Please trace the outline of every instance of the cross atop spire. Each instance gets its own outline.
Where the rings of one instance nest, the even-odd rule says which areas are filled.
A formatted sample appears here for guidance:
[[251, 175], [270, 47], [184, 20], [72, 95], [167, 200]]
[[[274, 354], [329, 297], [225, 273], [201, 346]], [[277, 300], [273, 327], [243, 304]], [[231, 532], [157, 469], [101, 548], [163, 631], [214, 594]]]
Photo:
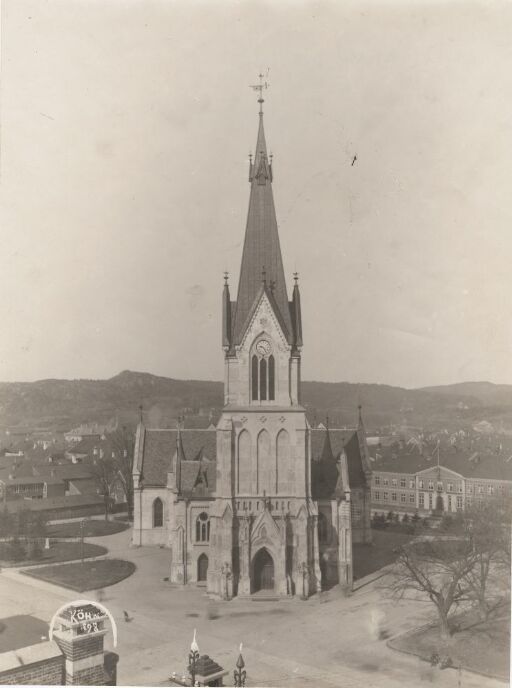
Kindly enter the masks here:
[[261, 72], [258, 76], [259, 76], [260, 83], [255, 85], [250, 85], [251, 88], [256, 91], [259, 91], [259, 97], [258, 102], [260, 106], [259, 112], [260, 116], [263, 115], [263, 105], [264, 101], [263, 96], [263, 90], [269, 87], [268, 81], [263, 81], [264, 76]]

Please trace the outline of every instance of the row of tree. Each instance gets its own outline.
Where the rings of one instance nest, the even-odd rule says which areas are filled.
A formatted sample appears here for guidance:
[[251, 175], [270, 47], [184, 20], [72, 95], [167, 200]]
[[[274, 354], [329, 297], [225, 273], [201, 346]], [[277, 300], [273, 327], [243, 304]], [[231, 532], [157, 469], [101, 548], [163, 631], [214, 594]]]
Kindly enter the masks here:
[[118, 483], [122, 486], [126, 498], [129, 521], [133, 520], [133, 483], [134, 435], [128, 428], [124, 427], [108, 435], [112, 448], [111, 455], [98, 460], [92, 464], [91, 469], [100, 493], [104, 497], [105, 519], [107, 520], [115, 500], [114, 496]]
[[451, 635], [450, 617], [457, 608], [473, 605], [477, 607], [482, 619], [486, 620], [494, 609], [509, 595], [510, 585], [511, 547], [511, 501], [495, 500], [484, 501], [472, 507], [459, 516], [460, 527], [452, 536], [442, 531], [416, 538], [400, 548], [396, 563], [386, 586], [394, 598], [400, 599], [411, 595], [415, 598], [426, 596], [434, 605], [438, 615], [441, 636], [445, 638]]

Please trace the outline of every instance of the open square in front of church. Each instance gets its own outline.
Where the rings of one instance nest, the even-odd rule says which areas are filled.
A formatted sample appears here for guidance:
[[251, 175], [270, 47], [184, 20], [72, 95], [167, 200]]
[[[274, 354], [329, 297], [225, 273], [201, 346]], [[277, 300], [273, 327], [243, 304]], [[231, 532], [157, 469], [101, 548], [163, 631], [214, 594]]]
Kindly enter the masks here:
[[[130, 547], [130, 530], [102, 538], [110, 556], [132, 561], [136, 566], [135, 573], [123, 581], [102, 591], [101, 598], [117, 621], [119, 642], [115, 651], [119, 653], [118, 683], [124, 685], [166, 685], [173, 671], [180, 674], [186, 671], [188, 653], [195, 628], [201, 653], [207, 654], [232, 674], [241, 642], [250, 686], [265, 686], [307, 685], [352, 687], [369, 686], [433, 685], [457, 688], [458, 674], [452, 669], [441, 671], [416, 657], [389, 649], [387, 639], [431, 621], [431, 608], [424, 603], [409, 601], [397, 606], [386, 598], [377, 581], [369, 582], [365, 579], [356, 583], [356, 590], [349, 596], [338, 595], [335, 589], [304, 601], [296, 598], [270, 602], [237, 599], [227, 602], [213, 602], [205, 595], [205, 588], [194, 585], [176, 586], [165, 580], [169, 571], [168, 549]], [[47, 622], [59, 606], [77, 597], [77, 593], [7, 571], [2, 573], [0, 604], [6, 615], [28, 613]], [[503, 684], [497, 680], [462, 671], [462, 685], [471, 688], [497, 688]], [[79, 595], [94, 600], [99, 593], [90, 592]], [[107, 635], [107, 646], [112, 650], [111, 637]], [[123, 621], [125, 610], [130, 621]]]

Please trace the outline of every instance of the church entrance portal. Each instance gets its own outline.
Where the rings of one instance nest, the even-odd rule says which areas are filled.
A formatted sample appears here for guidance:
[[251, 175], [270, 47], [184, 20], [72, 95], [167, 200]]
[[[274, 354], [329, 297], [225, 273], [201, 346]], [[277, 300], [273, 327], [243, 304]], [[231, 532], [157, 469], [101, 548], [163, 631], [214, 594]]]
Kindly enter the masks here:
[[197, 563], [197, 582], [206, 582], [207, 578], [208, 562], [208, 558], [206, 554], [202, 553], [199, 557]]
[[252, 592], [257, 592], [261, 590], [274, 590], [274, 563], [271, 555], [265, 548], [261, 548], [257, 553], [254, 559], [253, 566]]

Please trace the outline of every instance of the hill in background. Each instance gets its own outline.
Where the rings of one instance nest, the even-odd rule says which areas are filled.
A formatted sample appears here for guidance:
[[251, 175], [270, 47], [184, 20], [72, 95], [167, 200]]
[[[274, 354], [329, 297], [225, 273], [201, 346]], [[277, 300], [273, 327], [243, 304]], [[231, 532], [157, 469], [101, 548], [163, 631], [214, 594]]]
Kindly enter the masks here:
[[[223, 406], [223, 385], [219, 381], [179, 380], [131, 371], [125, 371], [108, 380], [46, 380], [18, 383], [0, 383], [0, 427], [7, 428], [22, 426], [66, 430], [83, 422], [106, 422], [114, 416], [122, 423], [136, 424], [142, 403], [146, 422], [153, 427], [174, 426], [175, 420], [181, 414], [215, 416]], [[491, 422], [496, 429], [512, 430], [512, 385], [496, 385], [486, 382], [473, 382], [418, 389], [410, 389], [376, 384], [330, 383], [310, 381], [302, 383], [302, 398], [311, 422], [324, 422], [328, 414], [332, 426], [355, 425], [358, 404], [363, 404], [365, 422], [368, 428], [383, 428], [390, 425], [437, 429], [461, 427], [483, 420]]]

